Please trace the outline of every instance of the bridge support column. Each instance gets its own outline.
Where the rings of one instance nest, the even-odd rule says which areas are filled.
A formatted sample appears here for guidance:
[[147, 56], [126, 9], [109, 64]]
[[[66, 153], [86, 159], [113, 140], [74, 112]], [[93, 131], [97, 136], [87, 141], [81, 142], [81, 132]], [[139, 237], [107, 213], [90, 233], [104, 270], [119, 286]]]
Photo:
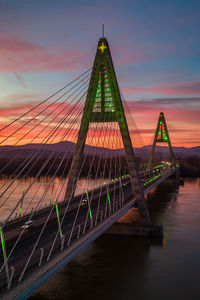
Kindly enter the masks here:
[[[68, 201], [73, 198], [78, 178], [81, 171], [81, 166], [86, 138], [90, 123], [118, 122], [124, 146], [129, 171], [133, 197], [133, 201], [136, 200], [141, 217], [142, 223], [149, 226], [151, 225], [151, 221], [141, 185], [137, 163], [135, 158], [124, 111], [120, 93], [111, 56], [107, 39], [101, 38], [99, 41], [92, 72], [88, 90], [80, 128], [72, 162], [68, 178], [68, 183], [65, 196], [65, 200]], [[106, 85], [106, 91], [110, 92], [105, 92], [105, 87]], [[107, 213], [105, 210], [105, 216]]]
[[106, 232], [106, 234], [123, 235], [134, 236], [153, 237], [157, 237], [162, 238], [163, 236], [163, 227], [160, 225], [154, 225], [146, 226], [139, 224], [129, 223], [119, 222], [115, 222]]
[[167, 126], [163, 111], [162, 113], [161, 111], [160, 113], [155, 134], [151, 152], [149, 162], [150, 168], [152, 164], [153, 163], [155, 151], [156, 145], [158, 143], [167, 143], [169, 147], [170, 157], [173, 167], [177, 169], [176, 166], [175, 158], [171, 143]]

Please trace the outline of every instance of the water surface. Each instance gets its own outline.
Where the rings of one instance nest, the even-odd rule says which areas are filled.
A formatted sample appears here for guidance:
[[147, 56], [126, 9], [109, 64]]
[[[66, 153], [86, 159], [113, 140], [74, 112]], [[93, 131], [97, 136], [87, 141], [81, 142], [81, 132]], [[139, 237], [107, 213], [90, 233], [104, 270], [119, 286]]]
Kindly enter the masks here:
[[[164, 228], [164, 239], [162, 240], [156, 238], [128, 237], [123, 236], [103, 235], [84, 250], [72, 261], [37, 291], [34, 295], [29, 298], [32, 300], [41, 299], [60, 300], [127, 300], [160, 299], [164, 300], [183, 299], [200, 300], [200, 286], [199, 282], [200, 274], [200, 179], [194, 180], [185, 180], [185, 185], [178, 188], [172, 180], [168, 180], [151, 193], [147, 200], [153, 222], [157, 224], [163, 224]], [[123, 218], [123, 221], [132, 222], [135, 217], [135, 212], [131, 211]]]
[[[60, 202], [64, 200], [65, 192], [67, 187], [68, 179], [64, 178], [56, 177], [53, 180], [52, 177], [41, 177], [36, 180], [36, 179], [32, 177], [28, 177], [24, 179], [11, 179], [5, 176], [0, 178], [0, 221], [5, 220], [10, 214], [14, 208], [18, 205], [13, 214], [12, 213], [12, 218], [18, 217], [20, 211], [21, 201], [23, 193], [27, 191], [23, 198], [22, 209], [22, 215], [30, 212], [34, 209], [37, 210], [49, 205], [51, 201]], [[85, 192], [104, 185], [105, 184], [110, 182], [110, 180], [106, 178], [97, 179], [95, 180], [91, 178], [79, 178], [77, 187], [75, 191], [75, 195], [81, 194]]]

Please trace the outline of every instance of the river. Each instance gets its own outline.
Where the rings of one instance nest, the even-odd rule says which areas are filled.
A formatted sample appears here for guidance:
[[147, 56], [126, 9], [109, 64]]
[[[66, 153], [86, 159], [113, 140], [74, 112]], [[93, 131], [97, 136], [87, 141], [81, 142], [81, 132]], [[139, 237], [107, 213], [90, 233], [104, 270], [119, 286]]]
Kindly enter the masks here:
[[[83, 251], [71, 262], [38, 290], [29, 300], [101, 300], [137, 300], [150, 299], [175, 300], [183, 299], [200, 300], [200, 287], [199, 283], [200, 273], [200, 179], [186, 179], [184, 186], [177, 187], [173, 181], [169, 179], [150, 194], [147, 199], [152, 221], [156, 224], [162, 224], [164, 228], [164, 239], [138, 237], [116, 236], [104, 234]], [[123, 217], [123, 221], [132, 222], [135, 217], [135, 212], [131, 211]]]
[[[23, 179], [12, 179], [6, 176], [0, 178], [0, 194], [2, 194], [0, 197], [0, 221], [4, 221], [10, 214], [14, 207], [15, 209], [11, 217], [14, 218], [19, 216], [21, 200], [23, 198], [22, 209], [21, 214], [26, 214], [35, 210], [40, 209], [50, 204], [51, 201], [55, 201], [59, 202], [64, 200], [65, 193], [68, 181], [68, 179], [56, 177], [52, 181], [52, 177], [41, 177], [36, 180], [32, 177], [28, 177]], [[79, 179], [77, 187], [75, 191], [75, 195], [81, 194], [85, 192], [104, 185], [105, 184], [110, 182], [110, 180], [106, 178], [93, 180], [95, 179], [90, 178], [86, 180], [85, 178]], [[24, 198], [22, 196], [25, 191]]]

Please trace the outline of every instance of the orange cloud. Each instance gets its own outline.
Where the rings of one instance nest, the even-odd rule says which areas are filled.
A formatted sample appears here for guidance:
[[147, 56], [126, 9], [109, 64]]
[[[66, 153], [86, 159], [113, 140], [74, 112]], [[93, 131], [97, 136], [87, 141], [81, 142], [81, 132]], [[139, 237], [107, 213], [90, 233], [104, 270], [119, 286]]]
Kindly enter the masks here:
[[[49, 103], [45, 103], [28, 113], [17, 121], [12, 124], [11, 123], [19, 117], [34, 107], [30, 105], [28, 106], [22, 106], [15, 108], [9, 108], [0, 110], [0, 145], [13, 145], [16, 143], [19, 145], [33, 142], [36, 143], [45, 142], [49, 143], [52, 142], [54, 143], [59, 141], [66, 136], [67, 131], [69, 131], [67, 135], [68, 136], [68, 140], [72, 140], [78, 132], [78, 123], [70, 128], [71, 126], [71, 122], [76, 118], [79, 123], [81, 115], [77, 115], [80, 110], [82, 106], [65, 103], [55, 103], [53, 104]], [[4, 127], [8, 125], [10, 127]], [[70, 115], [68, 116], [69, 111]]]
[[127, 109], [125, 109], [127, 117], [130, 130], [134, 139], [134, 135], [137, 131], [136, 127], [130, 117], [133, 116], [139, 130], [143, 139], [143, 143], [146, 145], [152, 143], [160, 111], [163, 110], [165, 115], [171, 139], [173, 146], [200, 146], [200, 138], [199, 134], [200, 126], [200, 98], [166, 98], [164, 99], [153, 99], [146, 101], [142, 100], [134, 101], [127, 101]]
[[[130, 133], [134, 147], [138, 147], [152, 143], [161, 106], [165, 114], [171, 139], [174, 146], [196, 146], [200, 145], [199, 131], [200, 127], [200, 98], [167, 98], [163, 99], [153, 99], [146, 101], [129, 101], [124, 105]], [[77, 115], [78, 111], [84, 107], [71, 105], [66, 108], [66, 104], [62, 103], [51, 104], [48, 110], [43, 112], [41, 116], [37, 116], [34, 120], [30, 120], [38, 113], [47, 107], [47, 104], [44, 104], [24, 117], [19, 121], [2, 131], [3, 127], [34, 106], [27, 106], [23, 105], [16, 108], [8, 108], [0, 111], [0, 142], [18, 129], [29, 120], [32, 121], [4, 142], [2, 145], [13, 145], [19, 140], [19, 144], [25, 144], [30, 143], [34, 139], [33, 143], [40, 143], [46, 141], [49, 143], [54, 143], [58, 142], [64, 138], [64, 140], [73, 141], [77, 135], [80, 124], [81, 114]], [[111, 130], [107, 131], [107, 123], [103, 124], [99, 124], [96, 131], [96, 124], [91, 125], [88, 133], [86, 143], [92, 145], [98, 145], [102, 147], [119, 148], [123, 147], [121, 138], [115, 127], [111, 126]], [[56, 129], [57, 124], [64, 118], [71, 109], [75, 109], [70, 117], [61, 124], [65, 125], [60, 129]], [[76, 123], [70, 130], [70, 125], [76, 115], [78, 118]], [[48, 138], [53, 130], [55, 131], [49, 140]], [[40, 124], [42, 118], [47, 118]], [[116, 133], [118, 136], [116, 139]], [[67, 130], [68, 132], [66, 137]]]

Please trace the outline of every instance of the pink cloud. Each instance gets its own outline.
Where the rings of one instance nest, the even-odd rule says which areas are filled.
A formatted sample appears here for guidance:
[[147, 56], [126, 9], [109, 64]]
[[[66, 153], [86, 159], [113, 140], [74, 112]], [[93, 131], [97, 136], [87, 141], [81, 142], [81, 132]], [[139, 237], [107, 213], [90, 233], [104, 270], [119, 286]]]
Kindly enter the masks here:
[[[125, 108], [125, 112], [127, 119], [131, 136], [135, 147], [142, 146], [146, 144], [151, 144], [155, 131], [159, 114], [162, 106], [166, 119], [171, 139], [173, 145], [181, 146], [196, 146], [200, 144], [199, 134], [200, 122], [199, 116], [200, 114], [200, 98], [177, 98], [153, 99], [146, 101], [127, 101]], [[13, 144], [37, 124], [39, 126], [29, 133], [20, 143], [21, 144], [29, 143], [35, 135], [36, 136], [42, 129], [42, 133], [34, 141], [34, 143], [42, 141], [56, 125], [63, 117], [67, 115], [68, 110], [75, 109], [63, 128], [58, 132], [57, 130], [58, 135], [53, 142], [58, 142], [65, 134], [77, 112], [81, 107], [75, 107], [71, 104], [66, 110], [62, 111], [65, 106], [65, 104], [61, 103], [51, 104], [47, 111], [43, 112], [43, 117], [47, 116], [48, 113], [51, 113], [51, 117], [47, 117], [40, 125], [41, 118], [37, 116], [36, 120], [32, 121], [7, 141], [2, 144]], [[99, 124], [100, 130], [97, 130], [93, 139], [94, 130], [93, 126], [88, 133], [87, 139], [87, 143], [95, 145], [99, 141], [100, 145], [105, 147], [109, 145], [111, 141], [110, 138], [116, 135], [115, 129], [109, 132], [103, 124]], [[0, 110], [0, 130], [7, 124], [34, 106], [30, 105], [26, 105], [22, 102], [20, 107], [12, 108], [14, 107]], [[45, 103], [36, 110], [27, 115], [23, 120], [10, 126], [8, 131], [8, 128], [0, 132], [0, 142], [2, 140], [20, 127], [25, 122], [33, 117], [40, 111], [47, 107], [48, 104]], [[74, 136], [78, 131], [79, 125], [78, 125], [71, 129], [68, 139], [72, 141]], [[48, 126], [47, 130], [45, 127], [53, 117], [57, 118]], [[15, 99], [17, 104], [20, 97], [20, 95], [16, 95]], [[78, 123], [80, 124], [81, 115], [79, 115]], [[112, 147], [116, 147], [115, 142]], [[140, 132], [141, 136], [139, 135], [138, 131]]]
[[122, 64], [139, 63], [143, 62], [142, 63], [151, 59], [151, 55], [146, 51], [140, 50], [142, 49], [137, 49], [131, 50], [131, 46], [126, 45], [126, 46], [119, 45], [115, 48], [117, 49], [111, 49], [113, 56], [116, 56], [116, 64]]
[[193, 82], [180, 85], [172, 86], [157, 86], [151, 87], [145, 88], [147, 87], [142, 87], [124, 88], [123, 91], [125, 93], [130, 93], [132, 94], [137, 93], [137, 94], [141, 93], [154, 94], [173, 95], [195, 95], [200, 94], [200, 81], [196, 81], [198, 82]]
[[0, 116], [2, 116], [7, 115], [8, 117], [14, 114], [15, 115], [20, 114], [20, 112], [24, 112], [27, 111], [34, 106], [41, 102], [45, 97], [46, 96], [42, 94], [32, 93], [34, 94], [24, 93], [26, 94], [21, 94], [9, 95], [1, 97], [0, 102]]
[[[74, 129], [72, 128], [70, 129], [72, 121], [77, 117], [77, 113], [79, 113], [79, 120], [81, 116], [80, 111], [83, 107], [80, 105], [75, 105], [62, 102], [54, 103], [53, 105], [50, 101], [39, 106], [35, 109], [30, 112], [27, 112], [34, 107], [39, 102], [35, 102], [34, 105], [28, 105], [22, 101], [20, 106], [18, 102], [17, 100], [16, 102], [19, 106], [13, 107], [9, 107], [0, 110], [0, 141], [1, 145], [11, 145], [15, 144], [19, 140], [20, 140], [18, 144], [23, 144], [30, 143], [35, 136], [40, 135], [32, 142], [41, 142], [51, 133], [49, 132], [54, 132], [52, 138], [47, 142], [51, 142], [56, 135], [57, 135], [54, 142], [58, 142], [66, 133], [69, 128], [70, 130], [70, 134], [68, 140], [72, 140], [74, 133], [78, 133], [78, 124]], [[31, 97], [36, 97], [33, 95], [16, 95], [8, 98], [12, 97], [12, 100], [27, 99], [27, 96], [30, 102]], [[14, 123], [12, 122], [22, 115], [25, 115]], [[59, 123], [61, 126], [56, 127]], [[4, 141], [5, 137], [7, 139]], [[68, 116], [69, 111], [70, 115]], [[9, 125], [9, 127], [5, 126]], [[26, 115], [23, 114], [27, 113]], [[10, 137], [8, 136], [13, 135]]]
[[142, 119], [147, 117], [148, 120], [148, 116], [156, 111], [157, 111], [157, 114], [162, 110], [168, 114], [172, 121], [173, 120], [184, 120], [190, 122], [190, 121], [195, 122], [200, 122], [199, 116], [200, 112], [200, 98], [196, 97], [197, 98], [166, 98], [146, 100], [130, 101], [126, 101], [129, 110], [131, 115], [139, 114]]
[[62, 50], [58, 50], [52, 47], [47, 47], [20, 40], [20, 39], [9, 37], [0, 37], [0, 72], [25, 72], [48, 71], [60, 71], [73, 70], [87, 64], [85, 56], [78, 48], [72, 47]]

